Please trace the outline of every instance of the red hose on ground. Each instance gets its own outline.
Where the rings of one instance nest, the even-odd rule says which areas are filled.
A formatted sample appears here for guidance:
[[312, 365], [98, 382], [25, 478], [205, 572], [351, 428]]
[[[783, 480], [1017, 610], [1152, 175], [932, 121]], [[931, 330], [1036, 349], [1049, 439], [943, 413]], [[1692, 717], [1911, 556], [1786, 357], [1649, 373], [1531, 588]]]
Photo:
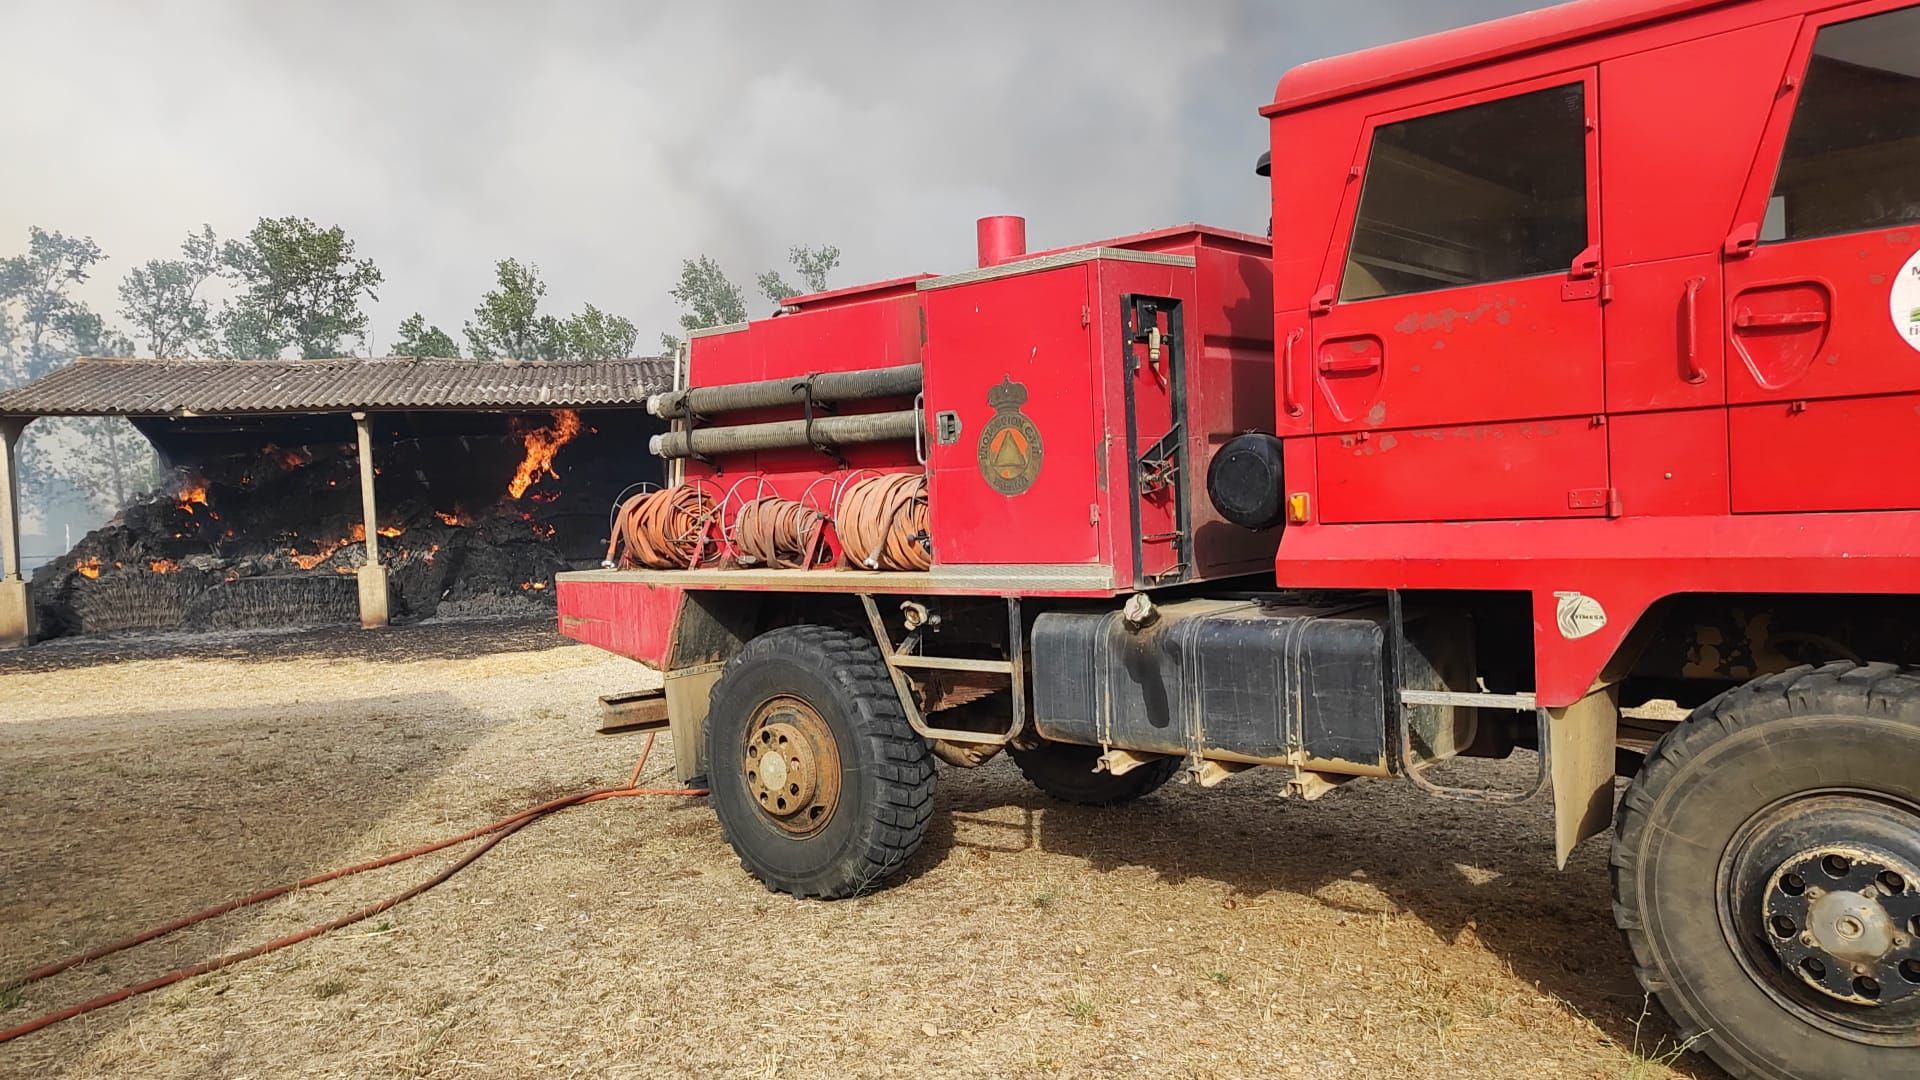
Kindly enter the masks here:
[[441, 872], [405, 891], [338, 918], [255, 946], [162, 975], [41, 1016], [0, 1032], [1, 1044], [91, 1011], [292, 945], [380, 914], [443, 883], [507, 837], [537, 819], [565, 808], [608, 799], [645, 796], [704, 796], [708, 790], [695, 788], [636, 788], [657, 736], [651, 732], [626, 787], [591, 790], [557, 798], [450, 838], [257, 892], [171, 921], [132, 936], [41, 967], [5, 984], [5, 990], [17, 989], [72, 968], [136, 946], [215, 917], [282, 896], [293, 891], [406, 861], [485, 835], [488, 839]]

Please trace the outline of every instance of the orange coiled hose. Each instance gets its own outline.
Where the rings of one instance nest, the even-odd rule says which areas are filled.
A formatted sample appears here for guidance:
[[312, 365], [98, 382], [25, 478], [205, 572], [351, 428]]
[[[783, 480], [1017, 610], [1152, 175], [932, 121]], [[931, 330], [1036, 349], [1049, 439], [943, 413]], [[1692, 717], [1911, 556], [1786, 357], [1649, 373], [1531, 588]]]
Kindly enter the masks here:
[[875, 476], [855, 482], [844, 491], [835, 514], [835, 527], [848, 561], [861, 568], [890, 570], [923, 571], [930, 569], [932, 544], [928, 524], [927, 482], [923, 473], [900, 473]]
[[616, 513], [606, 561], [621, 566], [640, 566], [657, 569], [692, 568], [715, 558], [718, 548], [710, 543], [710, 526], [719, 505], [709, 492], [689, 485], [678, 486], [641, 493], [627, 500]]
[[736, 551], [745, 558], [776, 568], [811, 568], [820, 564], [825, 548], [823, 542], [828, 516], [798, 502], [764, 495], [745, 503], [734, 518], [733, 541]]

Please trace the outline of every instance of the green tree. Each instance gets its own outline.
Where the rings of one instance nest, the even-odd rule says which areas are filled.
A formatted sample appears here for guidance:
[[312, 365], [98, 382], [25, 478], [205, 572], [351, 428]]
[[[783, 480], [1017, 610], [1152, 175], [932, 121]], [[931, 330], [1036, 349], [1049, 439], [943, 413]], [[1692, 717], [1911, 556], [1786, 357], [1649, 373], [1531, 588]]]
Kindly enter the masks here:
[[629, 319], [602, 311], [589, 303], [582, 312], [566, 320], [563, 326], [567, 355], [574, 359], [588, 360], [619, 359], [631, 356], [638, 336], [637, 328]]
[[89, 237], [71, 237], [36, 226], [30, 227], [27, 252], [0, 260], [0, 323], [6, 331], [5, 369], [0, 370], [0, 386], [14, 385], [37, 377], [54, 367], [58, 354], [54, 338], [63, 321], [85, 307], [71, 296], [71, 288], [86, 281], [93, 266], [104, 257], [98, 245]]
[[401, 322], [398, 328], [398, 339], [389, 351], [391, 355], [440, 358], [457, 358], [461, 356], [459, 348], [451, 338], [437, 326], [429, 326], [422, 315], [416, 312]]
[[219, 328], [223, 349], [232, 356], [273, 358], [294, 347], [307, 358], [341, 355], [343, 341], [363, 342], [369, 317], [359, 308], [363, 299], [377, 300], [376, 289], [385, 278], [370, 260], [354, 258], [354, 244], [339, 225], [323, 229], [307, 218], [261, 219], [242, 241], [227, 241], [221, 256], [226, 272], [241, 294], [222, 310]]
[[[61, 452], [50, 456], [49, 469], [53, 479], [66, 485], [97, 510], [108, 513], [125, 507], [138, 495], [151, 488], [158, 476], [158, 460], [147, 440], [123, 417], [87, 417], [40, 421], [38, 426], [55, 425], [59, 430], [44, 433]], [[131, 356], [135, 345], [125, 334], [108, 327], [101, 317], [80, 307], [62, 320], [57, 330], [62, 350], [70, 356]]]
[[539, 313], [539, 304], [546, 291], [536, 265], [507, 257], [496, 264], [496, 288], [484, 294], [472, 320], [465, 324], [464, 331], [475, 359], [557, 359], [566, 355], [565, 332], [559, 321]]
[[747, 314], [743, 295], [740, 289], [729, 280], [717, 262], [710, 257], [703, 255], [698, 258], [683, 261], [679, 282], [669, 293], [685, 309], [678, 321], [683, 330], [689, 331], [745, 321]]
[[204, 226], [199, 233], [190, 233], [181, 246], [182, 258], [149, 260], [129, 273], [119, 286], [120, 314], [147, 343], [152, 356], [164, 358], [187, 355], [194, 345], [206, 342], [212, 327], [211, 304], [198, 294], [203, 284], [222, 269], [216, 236], [210, 226]]
[[[58, 502], [82, 502], [101, 513], [125, 507], [134, 497], [151, 486], [157, 474], [157, 460], [146, 440], [123, 418], [117, 417], [43, 418], [28, 428], [20, 449], [22, 488], [28, 505], [45, 508]], [[103, 319], [77, 302], [70, 302], [48, 326], [39, 348], [49, 371], [71, 361], [76, 356], [131, 356], [135, 344], [120, 332], [108, 328]]]
[[789, 262], [800, 275], [805, 288], [796, 288], [789, 284], [777, 270], [768, 270], [757, 276], [756, 281], [762, 293], [776, 305], [793, 296], [826, 291], [828, 274], [839, 265], [840, 253], [838, 247], [824, 245], [817, 248], [794, 246], [789, 249]]

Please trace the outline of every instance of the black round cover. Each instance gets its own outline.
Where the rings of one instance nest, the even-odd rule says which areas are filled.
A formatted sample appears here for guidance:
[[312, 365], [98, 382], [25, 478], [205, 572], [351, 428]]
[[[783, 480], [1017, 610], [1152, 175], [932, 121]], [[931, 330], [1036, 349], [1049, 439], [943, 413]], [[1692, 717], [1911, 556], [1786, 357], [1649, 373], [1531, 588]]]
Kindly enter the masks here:
[[1274, 436], [1264, 433], [1248, 433], [1233, 438], [1214, 455], [1208, 469], [1207, 488], [1211, 502], [1220, 515], [1233, 524], [1252, 530], [1264, 530], [1283, 523], [1285, 515], [1285, 504], [1281, 441]]

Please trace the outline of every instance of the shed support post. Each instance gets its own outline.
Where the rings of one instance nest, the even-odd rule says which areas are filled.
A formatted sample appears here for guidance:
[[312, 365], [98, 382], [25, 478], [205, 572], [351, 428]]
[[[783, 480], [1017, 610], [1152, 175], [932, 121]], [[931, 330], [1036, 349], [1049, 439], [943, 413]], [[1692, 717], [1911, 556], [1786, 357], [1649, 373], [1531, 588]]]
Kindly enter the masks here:
[[389, 625], [389, 589], [386, 569], [379, 561], [379, 540], [374, 485], [375, 476], [368, 416], [365, 412], [353, 412], [352, 417], [356, 426], [359, 472], [363, 510], [366, 562], [357, 572], [358, 602], [361, 624], [364, 629], [375, 629]]
[[28, 583], [22, 572], [21, 536], [19, 522], [18, 477], [16, 450], [19, 438], [32, 417], [0, 417], [0, 649], [18, 648], [30, 644], [35, 634], [35, 616]]

